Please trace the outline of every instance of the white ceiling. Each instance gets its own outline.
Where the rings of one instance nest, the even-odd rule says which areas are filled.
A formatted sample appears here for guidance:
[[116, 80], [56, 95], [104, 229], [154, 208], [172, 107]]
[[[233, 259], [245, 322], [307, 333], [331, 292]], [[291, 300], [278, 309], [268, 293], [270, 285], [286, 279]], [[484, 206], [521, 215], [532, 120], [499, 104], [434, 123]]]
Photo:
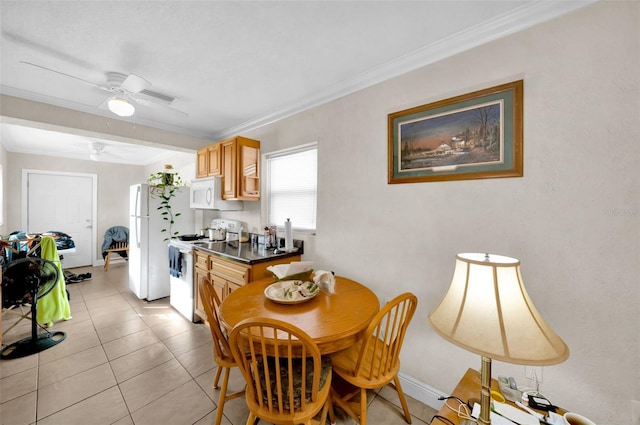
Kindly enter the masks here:
[[[150, 90], [176, 98], [169, 108], [137, 105], [135, 117], [122, 119], [153, 127], [212, 140], [240, 133], [353, 92], [476, 46], [585, 6], [594, 1], [189, 1], [0, 1], [2, 35], [1, 44], [0, 93], [117, 119], [100, 106], [111, 94], [86, 83], [106, 84], [106, 72], [133, 73], [151, 82]], [[1, 140], [7, 151], [31, 151], [47, 154], [88, 156], [93, 140], [80, 136], [66, 138], [40, 130], [2, 123]], [[163, 153], [150, 151], [148, 156], [136, 150], [150, 148], [102, 140], [114, 156], [130, 163]], [[25, 64], [22, 60], [88, 81], [80, 80]]]

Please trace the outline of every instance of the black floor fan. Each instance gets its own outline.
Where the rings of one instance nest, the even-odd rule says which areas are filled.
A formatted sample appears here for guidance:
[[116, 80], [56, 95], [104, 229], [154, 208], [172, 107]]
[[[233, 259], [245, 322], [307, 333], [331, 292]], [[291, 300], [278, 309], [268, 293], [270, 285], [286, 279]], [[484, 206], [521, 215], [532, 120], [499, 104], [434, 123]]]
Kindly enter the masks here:
[[23, 357], [43, 351], [58, 344], [66, 338], [66, 333], [61, 331], [48, 332], [37, 334], [37, 301], [51, 292], [57, 283], [59, 276], [59, 270], [54, 262], [37, 257], [25, 257], [9, 263], [2, 277], [2, 288], [3, 306], [7, 305], [30, 304], [31, 314], [31, 336], [24, 338], [5, 347], [0, 351], [0, 359], [13, 359]]

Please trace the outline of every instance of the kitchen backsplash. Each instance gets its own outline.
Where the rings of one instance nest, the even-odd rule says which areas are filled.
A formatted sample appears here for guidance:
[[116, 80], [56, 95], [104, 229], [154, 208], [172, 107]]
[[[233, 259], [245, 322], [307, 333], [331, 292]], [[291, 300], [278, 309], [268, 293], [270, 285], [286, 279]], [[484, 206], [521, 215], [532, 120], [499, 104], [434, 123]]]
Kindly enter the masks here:
[[[196, 210], [196, 227], [193, 233], [198, 233], [201, 228], [209, 226], [212, 219], [217, 218], [231, 219], [241, 221], [247, 225], [247, 230], [249, 233], [262, 234], [265, 224], [261, 218], [261, 202], [244, 202], [244, 211], [224, 212], [212, 210]], [[304, 241], [304, 253], [303, 258], [307, 260], [313, 260], [315, 251], [315, 234], [299, 233], [294, 231], [293, 234], [294, 239]], [[278, 237], [284, 237], [283, 223], [278, 232]]]

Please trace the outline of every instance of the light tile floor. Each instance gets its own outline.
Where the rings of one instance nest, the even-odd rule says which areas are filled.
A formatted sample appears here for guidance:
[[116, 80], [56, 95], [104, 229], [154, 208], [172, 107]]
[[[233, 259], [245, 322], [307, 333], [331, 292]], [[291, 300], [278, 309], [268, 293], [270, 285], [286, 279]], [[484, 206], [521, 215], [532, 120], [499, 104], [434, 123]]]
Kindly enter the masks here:
[[[104, 424], [127, 425], [209, 425], [214, 423], [219, 392], [211, 388], [215, 370], [210, 332], [204, 325], [191, 323], [176, 312], [165, 299], [149, 302], [137, 299], [128, 288], [127, 263], [111, 264], [108, 274], [100, 267], [73, 269], [74, 273], [92, 272], [92, 280], [68, 285], [73, 319], [57, 323], [51, 329], [66, 331], [67, 337], [63, 342], [43, 352], [19, 359], [0, 361], [0, 422], [4, 425], [93, 425]], [[395, 391], [386, 387], [378, 393], [371, 393], [368, 414], [369, 425], [405, 425]], [[248, 413], [243, 397], [227, 402], [224, 409], [223, 425], [245, 425]], [[414, 425], [429, 423], [436, 411], [408, 397]], [[3, 343], [8, 344], [30, 335], [30, 323], [25, 320], [3, 336]], [[244, 384], [237, 369], [232, 371], [229, 387], [230, 392], [241, 390]], [[355, 423], [337, 408], [338, 425], [350, 425]], [[10, 324], [10, 319], [4, 318], [3, 330]]]

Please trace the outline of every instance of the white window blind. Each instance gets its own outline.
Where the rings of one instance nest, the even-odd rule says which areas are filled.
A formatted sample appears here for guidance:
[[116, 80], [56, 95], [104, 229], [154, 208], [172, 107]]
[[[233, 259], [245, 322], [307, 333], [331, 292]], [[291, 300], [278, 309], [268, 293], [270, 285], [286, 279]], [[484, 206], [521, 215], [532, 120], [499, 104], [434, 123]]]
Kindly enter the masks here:
[[266, 154], [268, 198], [267, 214], [269, 224], [283, 227], [287, 218], [291, 219], [294, 230], [315, 231], [316, 227], [317, 169], [317, 142], [292, 149]]

